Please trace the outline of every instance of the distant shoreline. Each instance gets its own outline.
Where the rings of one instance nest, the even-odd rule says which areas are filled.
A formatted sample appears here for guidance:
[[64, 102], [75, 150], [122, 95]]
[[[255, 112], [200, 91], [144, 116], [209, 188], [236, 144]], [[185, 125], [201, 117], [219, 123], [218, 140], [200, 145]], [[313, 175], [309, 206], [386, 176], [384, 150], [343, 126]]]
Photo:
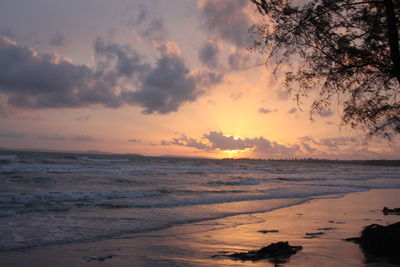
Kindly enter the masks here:
[[168, 155], [152, 156], [133, 153], [116, 153], [100, 151], [95, 151], [91, 150], [87, 151], [67, 151], [57, 150], [35, 149], [16, 149], [0, 148], [0, 153], [4, 152], [13, 153], [21, 153], [25, 152], [30, 153], [53, 153], [76, 154], [102, 156], [114, 156], [112, 155], [121, 156], [127, 155], [125, 156], [156, 158], [173, 158], [191, 160], [189, 159], [202, 160], [232, 161], [255, 162], [272, 162], [309, 163], [313, 163], [340, 164], [366, 165], [371, 166], [381, 166], [400, 167], [400, 159], [382, 159], [360, 160], [349, 160], [329, 159], [307, 158], [272, 159], [241, 158], [225, 158], [221, 159], [217, 158], [197, 157], [174, 155]]

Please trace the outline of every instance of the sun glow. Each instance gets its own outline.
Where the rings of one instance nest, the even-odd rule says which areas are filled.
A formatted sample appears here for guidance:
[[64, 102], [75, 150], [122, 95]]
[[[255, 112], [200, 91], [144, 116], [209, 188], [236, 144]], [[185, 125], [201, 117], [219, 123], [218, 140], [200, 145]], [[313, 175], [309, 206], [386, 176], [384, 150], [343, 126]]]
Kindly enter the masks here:
[[242, 157], [244, 152], [246, 151], [244, 150], [221, 150], [220, 153], [221, 158], [235, 158]]

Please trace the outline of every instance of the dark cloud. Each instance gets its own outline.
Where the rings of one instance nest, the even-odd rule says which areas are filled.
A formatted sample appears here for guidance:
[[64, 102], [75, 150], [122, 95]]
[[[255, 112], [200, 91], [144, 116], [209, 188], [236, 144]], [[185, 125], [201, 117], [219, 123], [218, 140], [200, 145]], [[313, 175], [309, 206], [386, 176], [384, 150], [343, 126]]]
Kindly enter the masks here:
[[181, 146], [192, 147], [200, 150], [209, 151], [213, 149], [208, 145], [196, 139], [187, 137], [188, 136], [183, 135], [182, 136], [178, 138], [174, 138], [170, 141], [161, 141], [161, 145], [167, 146], [168, 145], [177, 145]]
[[59, 32], [56, 32], [49, 40], [49, 44], [53, 46], [62, 46], [65, 42], [65, 38], [63, 34]]
[[216, 85], [222, 81], [222, 75], [216, 73], [205, 71], [192, 72], [186, 65], [184, 60], [181, 56], [177, 44], [170, 42], [164, 42], [159, 48], [160, 56], [154, 67], [145, 63], [139, 53], [129, 46], [106, 42], [101, 38], [97, 38], [94, 43], [97, 66], [94, 70], [85, 65], [77, 65], [55, 53], [41, 53], [29, 48], [20, 46], [10, 39], [3, 37], [0, 42], [0, 96], [6, 97], [8, 105], [16, 107], [40, 109], [49, 108], [74, 108], [92, 105], [101, 105], [107, 107], [116, 108], [125, 104], [132, 105], [138, 105], [144, 108], [144, 113], [158, 113], [165, 114], [178, 110], [183, 104], [194, 101], [209, 87]]
[[211, 131], [208, 133], [203, 135], [201, 139], [190, 138], [184, 135], [178, 138], [175, 138], [171, 141], [163, 141], [162, 145], [176, 145], [196, 148], [200, 150], [208, 151], [229, 150], [243, 150], [248, 149], [254, 152], [268, 156], [289, 156], [300, 151], [300, 146], [298, 145], [289, 146], [280, 144], [274, 141], [269, 141], [263, 137], [253, 138], [235, 138], [232, 136], [226, 136], [221, 132]]
[[130, 46], [126, 45], [121, 45], [116, 43], [106, 42], [99, 36], [94, 42], [95, 55], [96, 55], [98, 62], [98, 67], [101, 69], [113, 68], [113, 70], [116, 70], [119, 75], [129, 77], [135, 76], [141, 78], [151, 69], [150, 65], [142, 62], [143, 60], [139, 53], [133, 50]]
[[323, 146], [327, 147], [331, 150], [337, 150], [342, 146], [347, 146], [353, 144], [358, 143], [358, 140], [354, 138], [344, 137], [338, 137], [336, 138], [324, 138], [320, 139], [319, 144]]
[[143, 28], [139, 30], [139, 35], [143, 38], [152, 41], [156, 41], [160, 42], [166, 40], [168, 35], [168, 32], [165, 26], [164, 22], [162, 18], [157, 18], [143, 26]]
[[207, 40], [209, 41], [205, 42], [199, 52], [199, 59], [202, 64], [210, 68], [217, 68], [219, 63], [218, 62], [218, 57], [221, 49], [218, 43], [215, 41]]
[[143, 113], [147, 114], [158, 113], [164, 114], [176, 111], [184, 103], [189, 102], [193, 102], [204, 92], [204, 88], [214, 85], [222, 81], [222, 76], [208, 72], [204, 72], [193, 74], [189, 70], [180, 54], [178, 47], [174, 42], [165, 43], [159, 48], [161, 56], [157, 61], [156, 66], [151, 70], [143, 81], [141, 88], [134, 92], [126, 93], [126, 99], [131, 102], [144, 107]]
[[159, 8], [157, 4], [146, 1], [147, 2], [135, 3], [133, 2], [128, 5], [131, 7], [128, 7], [124, 16], [123, 21], [125, 21], [127, 26], [133, 27], [134, 31], [144, 40], [161, 42], [167, 40], [168, 35], [168, 31], [165, 25], [164, 20], [161, 16], [157, 15], [158, 12], [153, 12]]
[[242, 70], [251, 67], [250, 64], [250, 55], [248, 51], [246, 50], [242, 50], [238, 49], [233, 53], [229, 55], [228, 60], [228, 64], [230, 69], [233, 70]]
[[[148, 9], [142, 3], [140, 4], [132, 4], [131, 7], [126, 10], [127, 12], [125, 15], [125, 20], [127, 25], [130, 26], [139, 26], [144, 23], [146, 19], [148, 16]], [[133, 15], [132, 13], [133, 11]]]
[[246, 48], [251, 44], [250, 37], [248, 30], [253, 23], [248, 13], [251, 7], [248, 0], [217, 0], [219, 1], [211, 0], [202, 0], [199, 4], [199, 8], [202, 20], [203, 27], [213, 35], [230, 43], [238, 47]]
[[258, 112], [264, 114], [266, 114], [275, 112], [279, 111], [277, 109], [273, 109], [272, 111], [272, 109], [264, 108], [263, 107], [259, 109]]
[[204, 134], [203, 137], [209, 141], [211, 146], [213, 149], [228, 150], [241, 150], [254, 147], [254, 144], [247, 138], [243, 139], [239, 138], [236, 139], [232, 136], [225, 136], [222, 132], [218, 132], [212, 131], [207, 134]]
[[310, 137], [306, 136], [299, 138], [303, 146], [303, 147], [308, 145], [311, 144], [328, 148], [331, 151], [336, 151], [342, 148], [342, 147], [354, 145], [361, 145], [360, 141], [355, 138], [351, 137], [342, 137], [326, 138], [322, 138], [318, 140], [316, 140]]
[[142, 141], [138, 139], [129, 139], [128, 142], [134, 143], [138, 143]]
[[72, 107], [79, 107], [90, 104], [102, 104], [106, 106], [118, 106], [120, 101], [113, 91], [113, 84], [99, 73], [97, 73], [85, 65], [77, 65], [55, 53], [39, 53], [35, 50], [20, 46], [11, 40], [4, 37], [0, 39], [0, 74], [0, 93], [8, 95], [8, 104], [13, 106], [27, 108], [49, 108]]
[[297, 112], [297, 109], [295, 108], [293, 108], [288, 111], [289, 114], [293, 114]]
[[309, 153], [313, 153], [314, 152], [318, 150], [316, 149], [310, 145], [306, 143], [301, 143], [303, 149]]

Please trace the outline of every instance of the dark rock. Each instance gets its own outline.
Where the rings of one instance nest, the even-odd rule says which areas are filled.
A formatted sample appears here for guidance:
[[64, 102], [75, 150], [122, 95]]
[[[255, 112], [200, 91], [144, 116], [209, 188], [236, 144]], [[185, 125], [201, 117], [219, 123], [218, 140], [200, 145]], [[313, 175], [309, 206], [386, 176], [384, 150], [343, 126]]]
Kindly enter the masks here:
[[391, 215], [389, 214], [396, 215], [400, 215], [400, 208], [396, 208], [392, 209], [385, 207], [384, 206], [383, 211], [384, 215]]
[[360, 243], [361, 238], [359, 237], [354, 237], [350, 238], [342, 239], [345, 241], [352, 242], [358, 244]]
[[302, 249], [302, 246], [292, 246], [287, 242], [276, 242], [278, 243], [273, 243], [256, 251], [251, 251], [240, 253], [234, 253], [227, 256], [234, 259], [243, 260], [249, 260], [254, 261], [258, 260], [265, 259], [280, 261], [285, 261], [291, 256], [295, 254]]
[[336, 230], [336, 228], [332, 227], [325, 227], [323, 228], [319, 228], [316, 230], [323, 231]]
[[307, 236], [304, 236], [304, 238], [309, 239], [318, 238], [320, 236], [324, 234], [324, 232], [314, 232], [312, 233], [308, 233], [304, 234]]
[[361, 237], [357, 238], [349, 238], [345, 240], [351, 241], [359, 244], [365, 254], [370, 254], [378, 256], [384, 257], [390, 260], [400, 260], [400, 222], [399, 222], [386, 226], [375, 224], [370, 225], [364, 228], [361, 233]]
[[264, 234], [269, 233], [276, 233], [280, 231], [278, 230], [259, 230], [261, 231], [257, 231]]
[[112, 257], [116, 255], [108, 255], [106, 256], [92, 256], [84, 257], [84, 260], [85, 258], [88, 262], [93, 261], [106, 261], [104, 260], [109, 259], [114, 258]]
[[306, 233], [307, 236], [313, 236], [322, 235], [325, 233], [323, 232], [315, 232], [313, 233]]

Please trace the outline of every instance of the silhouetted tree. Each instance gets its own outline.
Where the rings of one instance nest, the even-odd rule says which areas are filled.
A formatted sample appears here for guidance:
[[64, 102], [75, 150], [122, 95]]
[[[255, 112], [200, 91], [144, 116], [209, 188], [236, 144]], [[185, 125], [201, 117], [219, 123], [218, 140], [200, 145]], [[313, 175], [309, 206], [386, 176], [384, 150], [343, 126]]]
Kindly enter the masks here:
[[312, 89], [319, 89], [319, 98], [313, 102], [312, 108], [317, 111], [328, 107], [333, 100], [339, 100], [343, 105], [343, 122], [354, 127], [360, 126], [372, 135], [383, 135], [388, 138], [400, 132], [400, 65], [399, 34], [400, 0], [249, 0], [257, 6], [259, 12], [265, 19], [251, 28], [251, 33], [255, 39], [255, 44], [253, 48], [267, 55], [267, 62], [274, 59], [278, 67], [281, 63], [290, 64], [289, 71], [283, 71], [286, 76], [285, 85], [290, 92], [294, 93], [297, 99], [308, 95]]

